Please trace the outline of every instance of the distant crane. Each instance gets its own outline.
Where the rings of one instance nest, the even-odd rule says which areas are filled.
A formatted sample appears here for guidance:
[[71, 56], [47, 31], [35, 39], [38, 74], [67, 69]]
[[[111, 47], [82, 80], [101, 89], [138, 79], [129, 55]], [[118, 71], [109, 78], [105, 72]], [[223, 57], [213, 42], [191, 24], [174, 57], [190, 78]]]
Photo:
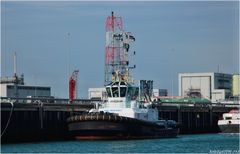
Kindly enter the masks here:
[[18, 85], [24, 85], [24, 77], [23, 73], [19, 78], [17, 75], [17, 56], [16, 52], [14, 52], [13, 59], [13, 63], [14, 69], [13, 67], [14, 72], [13, 73], [13, 77], [1, 77], [0, 80], [0, 84], [13, 84], [14, 86], [14, 95], [12, 95], [16, 98], [18, 98]]
[[77, 79], [79, 71], [80, 70], [74, 70], [72, 74], [69, 79], [69, 102], [72, 103], [73, 103], [73, 100], [77, 98]]

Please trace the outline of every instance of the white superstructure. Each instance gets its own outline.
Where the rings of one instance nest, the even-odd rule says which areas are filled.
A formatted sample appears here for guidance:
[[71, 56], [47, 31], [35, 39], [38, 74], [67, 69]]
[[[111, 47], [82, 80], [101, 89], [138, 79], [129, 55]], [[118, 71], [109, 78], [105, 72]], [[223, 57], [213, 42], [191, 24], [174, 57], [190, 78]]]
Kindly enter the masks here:
[[218, 120], [218, 125], [222, 133], [240, 133], [239, 131], [240, 125], [240, 115], [239, 110], [232, 110], [228, 113], [224, 113], [223, 115], [223, 119], [222, 120]]
[[108, 100], [98, 111], [98, 112], [102, 111], [105, 112], [114, 113], [120, 116], [134, 118], [149, 121], [158, 121], [158, 112], [157, 108], [152, 108], [152, 107], [151, 103], [145, 103], [144, 105], [138, 102], [137, 99], [139, 91], [139, 87], [135, 87], [128, 83], [124, 81], [116, 81], [107, 86], [106, 87], [107, 94], [108, 96]]
[[224, 113], [223, 115], [223, 119], [218, 121], [218, 125], [225, 125], [232, 124], [236, 124], [240, 125], [240, 114], [237, 110], [233, 110], [228, 113]]

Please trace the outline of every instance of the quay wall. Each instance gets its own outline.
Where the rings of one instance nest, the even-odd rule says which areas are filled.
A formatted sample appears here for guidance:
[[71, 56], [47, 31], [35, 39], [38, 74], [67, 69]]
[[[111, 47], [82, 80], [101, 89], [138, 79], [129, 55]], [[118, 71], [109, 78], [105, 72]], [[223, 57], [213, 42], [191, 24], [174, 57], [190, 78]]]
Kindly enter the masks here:
[[[77, 114], [81, 114], [83, 112], [87, 112], [89, 109], [94, 108], [94, 103], [90, 101], [87, 103], [70, 104], [50, 103], [9, 103], [1, 102], [1, 142], [4, 143], [11, 142], [34, 141], [64, 140], [68, 140], [70, 135], [68, 133], [66, 120], [69, 116]], [[228, 107], [221, 105], [216, 106], [203, 104], [187, 105], [183, 105], [167, 103], [160, 103], [156, 105], [159, 111], [159, 115], [160, 119], [169, 119], [177, 121], [180, 125], [180, 134], [208, 133], [217, 133], [220, 131], [217, 125], [217, 121], [222, 117], [222, 114], [228, 112], [235, 107], [232, 106]]]

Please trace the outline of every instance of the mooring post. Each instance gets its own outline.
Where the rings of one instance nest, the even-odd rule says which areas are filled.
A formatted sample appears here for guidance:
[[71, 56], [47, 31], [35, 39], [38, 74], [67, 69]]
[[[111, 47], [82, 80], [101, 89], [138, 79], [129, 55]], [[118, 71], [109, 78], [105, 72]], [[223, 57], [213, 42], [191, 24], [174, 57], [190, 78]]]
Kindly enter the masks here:
[[40, 128], [43, 129], [43, 104], [44, 103], [40, 102], [39, 113], [40, 124]]
[[213, 118], [212, 115], [213, 117], [212, 110], [212, 105], [210, 105], [209, 107], [209, 111], [210, 125], [211, 129], [213, 125], [212, 120], [213, 122]]
[[181, 107], [178, 103], [177, 107], [178, 113], [178, 123], [181, 124], [182, 124], [181, 110]]

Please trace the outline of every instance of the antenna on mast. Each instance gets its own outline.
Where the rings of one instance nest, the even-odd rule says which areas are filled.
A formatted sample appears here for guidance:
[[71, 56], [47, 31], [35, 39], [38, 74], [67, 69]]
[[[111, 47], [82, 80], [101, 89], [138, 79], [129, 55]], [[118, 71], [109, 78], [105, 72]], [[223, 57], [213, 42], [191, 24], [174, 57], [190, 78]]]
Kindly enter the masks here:
[[13, 59], [13, 65], [14, 69], [13, 67], [14, 71], [13, 74], [14, 72], [14, 78], [18, 77], [17, 76], [17, 66], [16, 62], [17, 64], [16, 59], [16, 52], [14, 52]]
[[104, 85], [107, 85], [114, 81], [119, 80], [125, 81], [127, 82], [131, 82], [129, 76], [129, 69], [131, 69], [134, 67], [129, 67], [129, 58], [128, 58], [130, 50], [129, 50], [131, 42], [135, 41], [135, 37], [129, 32], [123, 32], [122, 25], [122, 17], [116, 16], [114, 16], [114, 12], [111, 12], [111, 16], [108, 16], [106, 20], [106, 33], [105, 54], [105, 76]]

